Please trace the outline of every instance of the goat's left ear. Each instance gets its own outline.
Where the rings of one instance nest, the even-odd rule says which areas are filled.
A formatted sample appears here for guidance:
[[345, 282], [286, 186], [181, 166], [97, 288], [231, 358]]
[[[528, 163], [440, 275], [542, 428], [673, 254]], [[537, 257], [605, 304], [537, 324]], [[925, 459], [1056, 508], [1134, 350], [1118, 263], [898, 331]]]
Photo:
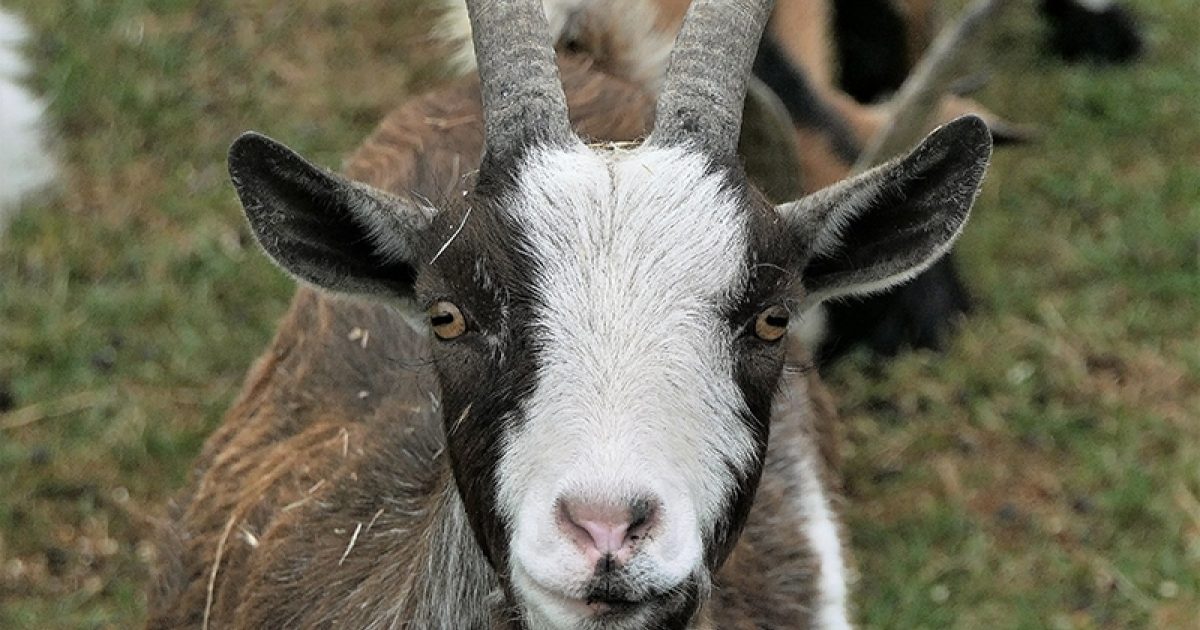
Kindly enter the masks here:
[[935, 130], [908, 155], [792, 203], [780, 205], [777, 209], [808, 256], [801, 276], [807, 295], [804, 301], [811, 304], [834, 297], [878, 291], [910, 279], [945, 253], [961, 232], [980, 187], [991, 154], [992, 140], [986, 124], [976, 116], [962, 117]]
[[228, 158], [232, 180], [254, 235], [268, 255], [283, 269], [300, 280], [332, 292], [404, 299], [411, 296], [417, 269], [414, 262], [421, 234], [429, 225], [432, 211], [361, 183], [355, 182], [312, 164], [282, 144], [253, 132], [243, 134], [233, 143]]

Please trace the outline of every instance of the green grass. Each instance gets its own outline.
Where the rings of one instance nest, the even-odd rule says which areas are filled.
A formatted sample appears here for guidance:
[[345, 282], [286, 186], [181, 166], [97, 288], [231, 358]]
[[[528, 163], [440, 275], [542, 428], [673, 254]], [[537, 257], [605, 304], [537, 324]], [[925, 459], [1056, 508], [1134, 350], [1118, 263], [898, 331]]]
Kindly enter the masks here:
[[[880, 371], [858, 356], [829, 374], [844, 415], [848, 520], [861, 577], [856, 587], [859, 617], [870, 628], [1067, 628], [1191, 627], [1200, 621], [1200, 111], [1195, 83], [1200, 74], [1200, 10], [1192, 0], [1138, 0], [1152, 41], [1149, 57], [1133, 66], [1110, 69], [1060, 66], [1039, 52], [1040, 26], [1014, 14], [990, 47], [995, 79], [978, 99], [1013, 119], [1038, 122], [1045, 133], [1038, 145], [999, 153], [960, 254], [981, 305], [946, 355], [909, 354]], [[67, 177], [61, 191], [23, 209], [0, 242], [0, 385], [16, 402], [0, 427], [0, 628], [122, 628], [137, 624], [152, 550], [146, 541], [206, 435], [213, 429], [287, 303], [292, 287], [252, 246], [222, 168], [226, 144], [246, 127], [265, 131], [334, 166], [393, 104], [436, 81], [438, 52], [427, 45], [428, 15], [421, 2], [104, 0], [8, 0], [39, 34], [31, 52], [40, 66], [35, 86], [49, 98]]]

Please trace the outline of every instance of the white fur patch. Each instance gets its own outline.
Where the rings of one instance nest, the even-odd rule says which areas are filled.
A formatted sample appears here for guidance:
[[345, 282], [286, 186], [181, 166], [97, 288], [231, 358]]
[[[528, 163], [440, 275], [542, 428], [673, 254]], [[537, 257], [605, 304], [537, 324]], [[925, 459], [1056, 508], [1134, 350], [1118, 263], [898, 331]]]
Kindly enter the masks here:
[[1109, 9], [1113, 5], [1113, 0], [1074, 0], [1074, 3], [1096, 13], [1099, 13]]
[[[820, 458], [815, 443], [807, 439], [793, 439], [784, 443], [772, 442], [772, 448], [788, 452], [787, 460], [791, 462], [789, 498], [794, 502], [801, 534], [814, 555], [818, 568], [814, 582], [813, 628], [829, 630], [846, 630], [852, 627], [849, 620], [849, 582], [838, 517], [833, 510], [822, 473]], [[785, 387], [774, 403], [772, 422], [808, 424], [809, 420], [805, 416], [811, 409], [807, 387], [803, 378], [785, 379]]]
[[27, 73], [26, 63], [20, 51], [27, 38], [27, 30], [17, 17], [0, 9], [0, 148], [0, 230], [3, 230], [6, 215], [24, 198], [49, 184], [57, 170], [47, 150], [44, 138], [44, 105], [21, 85]]
[[817, 596], [815, 616], [816, 627], [828, 630], [849, 629], [847, 572], [843, 555], [843, 550], [838, 531], [839, 526], [820, 478], [815, 454], [810, 450], [808, 455], [798, 466], [797, 476], [800, 489], [799, 501], [805, 518], [804, 533], [817, 558], [820, 566], [816, 592]]
[[828, 312], [825, 306], [818, 303], [801, 313], [798, 323], [793, 325], [789, 331], [789, 335], [800, 340], [804, 347], [814, 352], [818, 349], [828, 333]]
[[20, 84], [27, 74], [27, 68], [20, 51], [26, 40], [27, 32], [23, 24], [13, 15], [0, 10], [0, 142], [5, 148], [0, 154], [0, 206], [14, 203], [26, 194], [48, 183], [52, 178], [55, 170], [42, 137], [44, 105]]
[[[702, 537], [725, 512], [735, 479], [726, 464], [745, 471], [754, 462], [754, 438], [743, 422], [744, 402], [734, 379], [733, 334], [720, 309], [747, 283], [747, 216], [720, 176], [709, 174], [705, 159], [678, 149], [639, 148], [629, 151], [550, 151], [534, 153], [522, 167], [510, 208], [539, 266], [535, 340], [539, 349], [536, 387], [523, 406], [526, 423], [506, 440], [499, 465], [499, 506], [514, 528], [514, 574], [541, 587], [576, 597], [593, 568], [559, 532], [555, 520], [555, 501], [566, 493], [619, 502], [646, 494], [661, 502], [658, 527], [629, 565], [646, 588], [670, 588], [702, 566]], [[545, 615], [558, 608], [535, 588], [524, 588], [522, 595]]]

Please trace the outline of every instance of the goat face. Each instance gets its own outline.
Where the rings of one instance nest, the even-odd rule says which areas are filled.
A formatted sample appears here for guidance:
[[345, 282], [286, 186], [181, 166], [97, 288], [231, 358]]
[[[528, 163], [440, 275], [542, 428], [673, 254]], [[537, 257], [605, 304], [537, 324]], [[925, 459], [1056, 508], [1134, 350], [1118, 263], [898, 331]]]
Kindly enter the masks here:
[[461, 490], [492, 562], [505, 568], [518, 595], [552, 627], [570, 627], [582, 617], [628, 617], [635, 627], [649, 627], [651, 613], [686, 613], [710, 573], [725, 556], [749, 508], [767, 439], [767, 409], [784, 357], [779, 343], [792, 294], [790, 250], [769, 239], [778, 216], [730, 171], [712, 168], [704, 157], [676, 149], [592, 150], [580, 148], [530, 152], [509, 182], [483, 182], [469, 201], [471, 216], [447, 216], [438, 238], [450, 239], [464, 218], [478, 229], [461, 231], [417, 283], [423, 303], [453, 303], [469, 331], [434, 345], [449, 420], [448, 440]]
[[299, 279], [336, 292], [374, 295], [428, 311], [431, 349], [442, 387], [446, 437], [455, 477], [478, 541], [531, 622], [556, 627], [645, 627], [690, 617], [733, 544], [752, 502], [768, 434], [768, 410], [785, 358], [780, 342], [790, 312], [803, 312], [822, 298], [882, 288], [911, 276], [945, 251], [961, 230], [991, 149], [986, 126], [977, 119], [964, 119], [937, 131], [908, 157], [796, 202], [771, 208], [745, 181], [738, 168], [682, 148], [592, 149], [534, 148], [503, 169], [485, 169], [475, 190], [460, 203], [434, 210], [349, 181], [317, 168], [270, 139], [247, 133], [231, 150], [231, 170], [254, 232], [268, 254]]
[[[483, 88], [486, 148], [477, 183], [461, 201], [439, 208], [389, 195], [317, 168], [272, 140], [250, 133], [233, 144], [230, 169], [254, 233], [269, 255], [298, 278], [328, 290], [381, 297], [426, 309], [432, 334], [431, 349], [441, 385], [446, 442], [456, 482], [475, 535], [527, 626], [557, 628], [684, 627], [703, 602], [710, 580], [731, 549], [750, 509], [768, 438], [768, 410], [785, 358], [781, 345], [789, 312], [803, 312], [823, 298], [890, 286], [916, 273], [948, 248], [965, 221], [990, 153], [990, 135], [979, 119], [963, 119], [936, 132], [909, 156], [800, 201], [772, 207], [746, 183], [734, 151], [749, 64], [770, 3], [755, 8], [753, 19], [723, 19], [717, 11], [744, 8], [715, 0], [693, 3], [692, 13], [708, 11], [679, 34], [683, 69], [701, 70], [712, 65], [686, 59], [740, 41], [739, 72], [709, 84], [712, 93], [697, 102], [686, 99], [687, 73], [667, 76], [654, 134], [638, 149], [588, 148], [571, 133], [549, 46], [540, 50], [522, 30], [544, 25], [539, 1], [472, 4]], [[738, 31], [717, 46], [694, 41], [705, 20]]]

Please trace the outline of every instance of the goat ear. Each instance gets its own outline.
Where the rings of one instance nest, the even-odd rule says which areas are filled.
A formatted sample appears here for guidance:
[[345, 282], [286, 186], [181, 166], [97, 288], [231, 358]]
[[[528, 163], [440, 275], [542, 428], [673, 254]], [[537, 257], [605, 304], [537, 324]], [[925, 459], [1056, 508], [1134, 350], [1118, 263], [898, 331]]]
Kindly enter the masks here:
[[980, 187], [991, 154], [992, 140], [987, 126], [979, 117], [965, 116], [936, 129], [908, 155], [777, 209], [808, 255], [801, 275], [808, 294], [805, 301], [813, 304], [834, 297], [878, 291], [910, 279], [949, 250], [963, 228]]
[[265, 136], [248, 131], [232, 144], [228, 159], [231, 178], [257, 241], [277, 264], [298, 279], [334, 292], [408, 298], [412, 293], [416, 273], [415, 262], [420, 233], [428, 227], [432, 213], [426, 209], [360, 183], [349, 180], [310, 163], [285, 146]]

